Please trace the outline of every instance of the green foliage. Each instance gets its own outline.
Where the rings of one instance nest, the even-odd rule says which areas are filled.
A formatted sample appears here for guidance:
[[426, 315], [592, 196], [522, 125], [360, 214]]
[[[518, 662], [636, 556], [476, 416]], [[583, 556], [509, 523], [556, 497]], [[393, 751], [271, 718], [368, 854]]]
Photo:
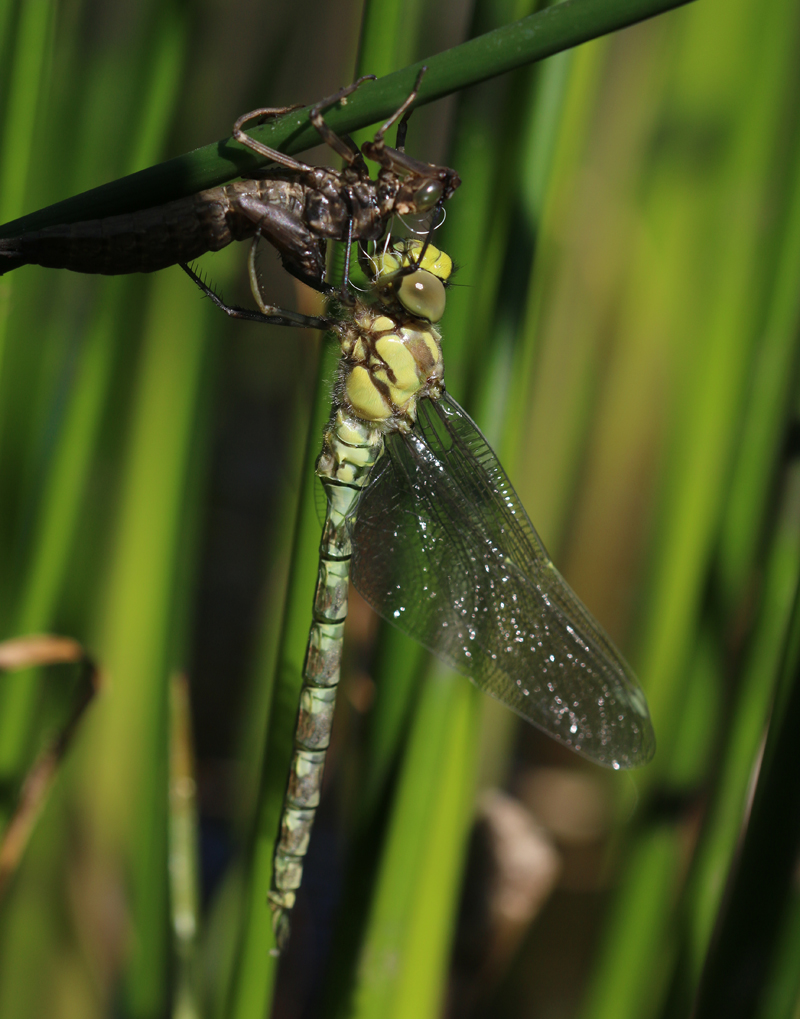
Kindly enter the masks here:
[[[122, 177], [67, 209], [86, 217], [210, 185], [238, 171], [216, 145], [174, 156], [227, 133], [237, 114], [263, 103], [312, 102], [363, 72], [382, 76], [330, 117], [341, 130], [365, 128], [402, 100], [424, 58], [424, 103], [462, 89], [446, 120], [441, 103], [412, 117], [408, 151], [456, 167], [463, 181], [437, 240], [460, 265], [443, 324], [448, 388], [472, 412], [500, 455], [560, 569], [629, 656], [649, 697], [659, 746], [654, 763], [635, 776], [607, 775], [555, 748], [390, 631], [367, 661], [367, 613], [355, 603], [326, 800], [337, 832], [322, 817], [316, 847], [345, 846], [330, 946], [316, 946], [310, 887], [279, 979], [266, 900], [305, 647], [320, 536], [311, 473], [329, 403], [334, 352], [317, 357], [313, 338], [224, 321], [176, 269], [140, 278], [93, 279], [29, 266], [0, 278], [0, 610], [3, 637], [46, 631], [72, 635], [93, 651], [105, 683], [72, 745], [0, 911], [0, 1016], [262, 1019], [273, 1014], [405, 1019], [442, 1015], [567, 1015], [621, 1019], [687, 1015], [697, 995], [701, 1017], [729, 996], [725, 1014], [794, 1015], [798, 1005], [798, 900], [790, 882], [797, 833], [775, 803], [790, 802], [783, 771], [794, 762], [800, 551], [796, 435], [800, 276], [799, 9], [787, 1], [706, 0], [572, 50], [576, 44], [679, 5], [659, 0], [568, 0], [543, 10], [511, 0], [479, 3], [469, 29], [451, 5], [368, 4], [359, 44], [356, 10], [320, 3], [293, 20], [283, 7], [211, 5], [201, 24], [177, 1], [126, 6], [38, 1], [0, 4], [0, 212], [6, 221]], [[483, 955], [469, 955], [469, 907], [487, 893], [466, 860], [478, 793], [503, 782], [519, 797], [568, 777], [608, 804], [595, 834], [578, 838], [563, 827], [580, 798], [541, 815], [564, 867], [544, 913]], [[7, 822], [25, 773], [70, 706], [50, 676], [33, 670], [0, 677], [0, 821]], [[189, 761], [175, 675], [187, 671], [193, 696], [201, 813], [225, 820], [235, 857], [200, 911], [195, 896]], [[226, 492], [249, 471], [243, 448], [256, 442], [268, 491], [250, 518]], [[242, 256], [231, 249], [203, 261], [218, 287], [242, 290]], [[264, 130], [264, 139], [295, 152], [310, 143], [303, 112]], [[213, 547], [226, 518], [235, 518], [222, 595], [214, 596]], [[734, 864], [767, 731], [769, 735], [740, 868]], [[239, 423], [237, 446], [224, 443], [241, 406], [257, 408], [258, 430]], [[284, 304], [302, 302], [277, 272], [267, 283]]]

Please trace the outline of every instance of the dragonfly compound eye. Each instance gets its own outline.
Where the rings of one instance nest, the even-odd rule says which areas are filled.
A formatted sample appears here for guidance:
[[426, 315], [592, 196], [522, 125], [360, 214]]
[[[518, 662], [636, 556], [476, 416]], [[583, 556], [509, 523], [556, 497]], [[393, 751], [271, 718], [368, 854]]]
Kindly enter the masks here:
[[444, 314], [446, 300], [445, 287], [441, 280], [430, 272], [420, 269], [399, 278], [395, 286], [395, 296], [400, 303], [411, 315], [432, 322], [438, 322]]
[[424, 212], [430, 210], [439, 202], [443, 195], [443, 187], [440, 181], [429, 180], [424, 182], [416, 191], [414, 195], [413, 202], [418, 212]]

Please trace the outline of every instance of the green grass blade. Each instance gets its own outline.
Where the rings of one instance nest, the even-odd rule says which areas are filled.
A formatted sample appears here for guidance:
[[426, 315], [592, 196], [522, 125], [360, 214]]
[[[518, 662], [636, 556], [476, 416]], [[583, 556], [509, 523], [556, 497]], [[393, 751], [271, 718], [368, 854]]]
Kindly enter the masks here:
[[[42, 93], [46, 91], [49, 75], [52, 25], [55, 5], [51, 0], [34, 0], [20, 5], [16, 37], [11, 51], [12, 67], [9, 76], [7, 97], [0, 112], [4, 118], [2, 135], [0, 139], [0, 220], [19, 217], [23, 211], [30, 167], [34, 158], [36, 114]], [[0, 291], [0, 373], [4, 362], [10, 304], [10, 287]], [[10, 20], [10, 2], [2, 20], [7, 24]]]
[[787, 168], [787, 194], [782, 195], [781, 207], [785, 210], [785, 226], [782, 237], [778, 238], [774, 279], [759, 340], [748, 406], [725, 515], [720, 532], [720, 575], [718, 583], [722, 597], [731, 601], [744, 590], [756, 560], [765, 516], [768, 510], [771, 484], [786, 418], [794, 395], [792, 390], [798, 367], [797, 334], [800, 327], [800, 293], [796, 284], [800, 274], [800, 136], [795, 125], [796, 146]]
[[184, 675], [172, 675], [170, 682], [170, 702], [169, 853], [170, 911], [176, 971], [174, 981], [172, 1019], [201, 1019], [198, 991], [197, 968], [197, 939], [200, 917], [199, 886], [199, 848], [196, 791], [196, 774], [191, 729], [191, 715], [188, 686]]
[[752, 776], [757, 763], [779, 676], [781, 661], [792, 621], [792, 606], [800, 572], [800, 531], [797, 524], [800, 507], [800, 489], [796, 470], [789, 475], [780, 516], [774, 532], [757, 618], [752, 632], [713, 802], [710, 806], [704, 836], [698, 848], [686, 892], [689, 915], [687, 944], [696, 980], [707, 949], [723, 893], [725, 882], [747, 812]]
[[[429, 70], [421, 86], [417, 107], [461, 89], [680, 6], [689, 0], [566, 0], [555, 6], [424, 61]], [[229, 140], [210, 145], [31, 214], [0, 227], [0, 238], [58, 223], [65, 223], [134, 211], [187, 195], [257, 169], [264, 164], [249, 150]], [[362, 87], [344, 106], [325, 116], [332, 129], [345, 134], [387, 118], [410, 92], [423, 61]], [[318, 143], [318, 137], [308, 121], [308, 112], [302, 110], [252, 132], [266, 144], [292, 155]]]
[[48, 66], [51, 55], [52, 29], [55, 5], [51, 0], [33, 0], [20, 5], [16, 39], [13, 51], [13, 67], [4, 112], [5, 116], [0, 153], [0, 180], [2, 187], [0, 194], [0, 217], [4, 220], [17, 218], [21, 215], [29, 179], [30, 168], [36, 152], [35, 138], [37, 107], [48, 83]]
[[474, 775], [464, 762], [473, 761], [481, 696], [457, 675], [437, 670], [424, 683], [401, 772], [380, 874], [365, 935], [352, 1008], [349, 1014], [360, 1019], [381, 1015], [387, 1019], [424, 1019], [441, 1014], [446, 967], [464, 843], [472, 814]]
[[[742, 673], [734, 678], [728, 656], [742, 619], [720, 618], [719, 604], [707, 605], [720, 523], [724, 518], [742, 427], [762, 429], [745, 414], [747, 393], [772, 284], [763, 255], [784, 237], [782, 215], [763, 219], [773, 200], [775, 156], [784, 150], [787, 128], [784, 90], [796, 58], [792, 41], [796, 14], [788, 5], [776, 5], [765, 18], [747, 5], [724, 5], [726, 37], [713, 62], [704, 61], [709, 35], [718, 29], [724, 8], [698, 7], [684, 13], [679, 64], [688, 75], [665, 96], [667, 123], [679, 123], [689, 114], [685, 90], [691, 87], [693, 116], [724, 117], [731, 130], [712, 163], [696, 163], [694, 173], [673, 152], [651, 184], [648, 226], [662, 243], [643, 248], [642, 271], [631, 288], [643, 312], [649, 302], [653, 319], [643, 313], [639, 328], [645, 336], [671, 335], [676, 379], [682, 380], [669, 413], [671, 451], [663, 466], [653, 560], [638, 656], [661, 746], [648, 778], [661, 774], [669, 790], [691, 790], [717, 759], [713, 805], [689, 883], [683, 888], [679, 851], [690, 820], [674, 827], [674, 848], [637, 879], [635, 871], [623, 870], [619, 901], [641, 903], [638, 913], [627, 918], [632, 930], [654, 934], [646, 954], [630, 955], [627, 926], [613, 921], [604, 933], [583, 1015], [592, 1016], [641, 1015], [639, 974], [649, 973], [656, 989], [648, 998], [646, 1014], [684, 1015], [688, 1011], [743, 815], [748, 779], [755, 761], [774, 685], [774, 667], [795, 569], [794, 553], [773, 559]], [[753, 589], [725, 590], [722, 602], [740, 611]], [[727, 692], [731, 703], [728, 725], [721, 729], [720, 702]], [[647, 887], [672, 889], [672, 897], [655, 902]], [[742, 683], [735, 700], [720, 684]], [[758, 75], [763, 59], [774, 60], [770, 73]], [[783, 583], [777, 577], [779, 559], [788, 570]]]
[[776, 678], [782, 679], [782, 698], [778, 699], [772, 718], [745, 831], [717, 921], [715, 936], [707, 954], [694, 1009], [697, 1019], [732, 1013], [744, 1003], [752, 1015], [764, 989], [779, 932], [791, 898], [800, 832], [800, 786], [796, 780], [800, 765], [800, 741], [796, 738], [800, 721], [800, 556], [796, 555], [800, 542], [800, 499], [800, 469], [795, 463], [789, 483], [795, 548], [792, 592], [787, 600], [794, 603], [787, 623], [772, 646], [780, 649], [782, 661], [775, 663]]
[[[127, 283], [120, 287], [107, 288], [98, 302], [94, 322], [86, 322], [86, 337], [63, 417], [44, 473], [44, 483], [37, 495], [30, 545], [31, 552], [10, 625], [12, 633], [30, 633], [50, 629], [65, 581], [79, 517], [83, 506], [119, 347], [112, 340], [132, 298], [133, 289]], [[159, 40], [160, 48], [153, 55], [151, 87], [144, 96], [144, 109], [149, 112], [133, 139], [133, 166], [151, 160], [162, 147], [184, 53], [185, 39], [169, 19]], [[35, 722], [40, 685], [36, 674], [24, 673], [4, 691], [0, 700], [0, 773], [13, 777], [24, 763]]]
[[94, 760], [108, 762], [87, 774], [87, 795], [95, 806], [99, 838], [115, 846], [130, 874], [133, 918], [137, 936], [127, 978], [127, 1002], [132, 1017], [151, 1016], [163, 1008], [167, 971], [166, 830], [168, 677], [173, 664], [176, 614], [175, 596], [184, 548], [182, 539], [188, 514], [185, 502], [205, 351], [202, 338], [208, 310], [189, 289], [174, 287], [168, 273], [156, 279], [139, 379], [102, 628], [98, 640], [98, 654], [114, 683], [96, 722]]

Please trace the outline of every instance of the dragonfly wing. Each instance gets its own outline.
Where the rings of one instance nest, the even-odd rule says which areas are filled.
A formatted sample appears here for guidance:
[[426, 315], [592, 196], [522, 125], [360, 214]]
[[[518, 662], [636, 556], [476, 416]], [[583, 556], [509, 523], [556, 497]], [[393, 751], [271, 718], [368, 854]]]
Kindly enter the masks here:
[[440, 401], [420, 400], [417, 425], [410, 433], [387, 435], [386, 448], [361, 498], [353, 534], [352, 580], [377, 612], [513, 710], [583, 756], [607, 767], [626, 768], [646, 763], [654, 754], [655, 740], [644, 695], [627, 663], [555, 568], [497, 458], [473, 421], [447, 394]]

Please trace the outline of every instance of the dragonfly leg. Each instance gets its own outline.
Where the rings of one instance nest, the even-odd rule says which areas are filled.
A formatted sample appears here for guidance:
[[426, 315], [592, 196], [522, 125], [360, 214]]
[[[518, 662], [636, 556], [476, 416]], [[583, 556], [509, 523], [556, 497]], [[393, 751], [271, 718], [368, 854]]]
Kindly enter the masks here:
[[214, 304], [231, 317], [246, 320], [293, 327], [327, 330], [333, 324], [327, 319], [305, 315], [265, 304], [262, 299], [257, 300], [262, 310], [256, 311], [225, 303], [214, 290], [210, 287], [184, 262], [179, 265], [193, 281]]
[[348, 221], [348, 229], [346, 241], [343, 278], [342, 283], [342, 291], [348, 290], [350, 282], [350, 269], [352, 253], [353, 237], [353, 230], [354, 228], [352, 216]]
[[237, 208], [246, 217], [257, 225], [259, 233], [278, 250], [284, 267], [290, 274], [315, 290], [325, 293], [332, 289], [324, 283], [326, 264], [326, 240], [313, 232], [301, 217], [275, 203], [264, 202], [252, 195], [244, 194], [237, 199]]
[[395, 150], [401, 153], [405, 153], [405, 144], [408, 126], [408, 122], [413, 111], [407, 110], [398, 124], [396, 137]]
[[335, 94], [324, 99], [318, 103], [311, 109], [310, 118], [324, 142], [350, 166], [361, 162], [362, 158], [359, 150], [350, 139], [340, 137], [326, 123], [322, 115], [323, 111], [337, 104], [355, 91], [367, 80], [376, 80], [376, 75], [365, 75], [352, 84], [341, 89]]
[[[336, 134], [326, 123], [322, 115], [323, 111], [341, 101], [357, 89], [365, 80], [375, 80], [375, 75], [366, 75], [316, 104], [311, 109], [310, 118], [324, 142], [351, 166], [362, 161], [361, 153], [352, 142]], [[247, 113], [238, 118], [233, 127], [232, 135], [235, 140], [262, 156], [289, 169], [304, 173], [313, 172], [312, 167], [262, 143], [246, 134], [242, 128], [249, 121], [271, 116], [278, 116], [301, 107], [293, 106], [281, 108], [260, 108]]]
[[232, 136], [236, 141], [260, 155], [289, 169], [302, 172], [310, 172], [314, 168], [268, 146], [246, 134], [242, 128], [248, 121], [283, 115], [301, 107], [297, 105], [279, 108], [258, 108], [240, 116], [233, 125]]
[[261, 231], [259, 230], [254, 236], [250, 248], [248, 256], [248, 274], [250, 285], [251, 293], [261, 312], [268, 321], [275, 312], [280, 310], [271, 305], [266, 304], [263, 298], [256, 263], [256, 256], [259, 242], [261, 238]]
[[[419, 72], [413, 88], [404, 102], [376, 133], [372, 141], [365, 141], [360, 149], [366, 158], [378, 163], [382, 168], [392, 174], [407, 175], [411, 182], [438, 184], [444, 197], [449, 199], [460, 183], [458, 176], [453, 170], [424, 163], [409, 156], [404, 152], [408, 121], [412, 111], [411, 107], [418, 96], [420, 84], [428, 68], [423, 66]], [[390, 127], [398, 121], [397, 148], [391, 148], [385, 144], [385, 136]], [[417, 201], [413, 203], [419, 209], [426, 208]], [[417, 198], [423, 198], [423, 191]], [[427, 207], [432, 207], [432, 201]]]
[[[375, 135], [373, 145], [383, 149], [385, 134], [392, 125], [402, 118], [401, 123], [398, 128], [398, 150], [404, 147], [408, 118], [411, 112], [410, 107], [417, 97], [422, 79], [428, 70], [427, 66], [423, 66], [419, 72], [412, 90], [402, 104], [382, 126]], [[402, 128], [402, 136], [400, 133]]]

